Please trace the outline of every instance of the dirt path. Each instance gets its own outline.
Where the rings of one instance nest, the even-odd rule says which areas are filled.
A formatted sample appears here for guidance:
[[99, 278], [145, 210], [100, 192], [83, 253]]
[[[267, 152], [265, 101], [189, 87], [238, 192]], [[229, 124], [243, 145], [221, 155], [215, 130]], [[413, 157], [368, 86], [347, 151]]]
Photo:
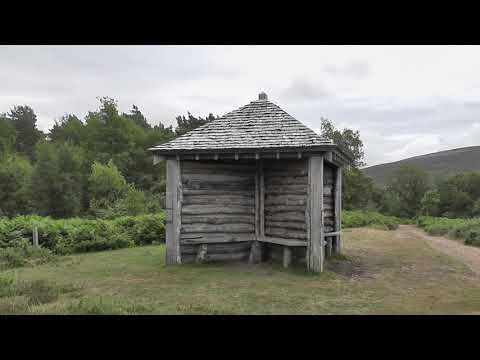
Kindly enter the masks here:
[[434, 248], [461, 261], [471, 268], [476, 274], [480, 275], [480, 248], [463, 245], [462, 243], [443, 237], [436, 237], [427, 235], [424, 231], [412, 225], [400, 225], [399, 230], [403, 236], [413, 236], [424, 239], [426, 241]]

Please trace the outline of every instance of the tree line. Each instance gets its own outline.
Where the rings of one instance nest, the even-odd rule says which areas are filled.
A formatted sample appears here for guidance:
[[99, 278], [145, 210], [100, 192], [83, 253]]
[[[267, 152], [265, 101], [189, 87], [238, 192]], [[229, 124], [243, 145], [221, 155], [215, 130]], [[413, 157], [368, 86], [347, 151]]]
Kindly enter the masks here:
[[174, 130], [173, 126], [166, 127], [160, 122], [153, 127], [135, 104], [128, 113], [119, 112], [116, 100], [103, 96], [97, 110], [88, 112], [83, 120], [72, 114], [67, 114], [57, 121], [46, 134], [37, 128], [37, 118], [33, 109], [27, 105], [15, 106], [8, 113], [0, 114], [0, 216], [12, 217], [17, 215], [34, 213], [59, 218], [78, 216], [95, 216], [132, 215], [152, 211], [159, 206], [161, 197], [165, 190], [165, 168], [163, 163], [154, 166], [148, 148], [170, 140], [216, 118], [211, 114], [205, 118], [189, 115], [176, 117], [177, 125]]

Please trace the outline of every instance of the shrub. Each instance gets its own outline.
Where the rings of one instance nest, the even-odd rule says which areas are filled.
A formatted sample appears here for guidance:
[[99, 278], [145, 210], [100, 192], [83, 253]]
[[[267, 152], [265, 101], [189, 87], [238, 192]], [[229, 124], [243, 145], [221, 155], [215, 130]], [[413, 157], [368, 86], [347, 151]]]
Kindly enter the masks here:
[[459, 218], [455, 219], [442, 217], [419, 217], [417, 220], [417, 225], [422, 228], [431, 235], [446, 235], [451, 238], [464, 240], [465, 244], [475, 246], [480, 246], [480, 218], [463, 219]]
[[355, 211], [342, 211], [342, 226], [346, 228], [355, 227], [359, 227], [372, 226], [379, 227], [384, 229], [391, 230], [397, 229], [399, 224], [404, 222], [403, 220], [392, 216], [386, 216], [374, 211], [353, 210]]
[[[16, 266], [23, 266], [30, 262], [39, 263], [51, 260], [54, 254], [67, 254], [115, 249], [138, 245], [145, 245], [165, 240], [165, 215], [163, 211], [158, 213], [135, 216], [127, 216], [109, 220], [96, 219], [98, 220], [76, 218], [55, 220], [48, 217], [30, 216], [21, 216], [11, 219], [0, 218], [0, 261], [9, 267]], [[38, 227], [39, 241], [41, 248], [32, 247], [32, 229]]]

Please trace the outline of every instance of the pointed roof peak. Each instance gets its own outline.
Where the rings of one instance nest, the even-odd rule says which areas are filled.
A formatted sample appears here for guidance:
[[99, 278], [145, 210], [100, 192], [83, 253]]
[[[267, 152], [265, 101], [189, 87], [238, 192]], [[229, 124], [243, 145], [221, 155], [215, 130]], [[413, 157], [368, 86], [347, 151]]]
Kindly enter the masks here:
[[195, 151], [214, 151], [245, 150], [262, 151], [270, 149], [299, 149], [306, 150], [315, 148], [319, 146], [336, 146], [329, 140], [319, 135], [269, 100], [265, 93], [261, 92], [257, 100], [251, 102], [183, 135], [169, 142], [154, 147], [149, 150], [168, 153]]

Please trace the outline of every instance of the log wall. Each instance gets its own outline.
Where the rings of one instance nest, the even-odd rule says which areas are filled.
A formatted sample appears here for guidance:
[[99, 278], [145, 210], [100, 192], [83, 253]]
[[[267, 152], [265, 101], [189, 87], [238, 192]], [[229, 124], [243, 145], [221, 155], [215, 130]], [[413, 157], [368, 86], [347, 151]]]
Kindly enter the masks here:
[[324, 198], [323, 203], [324, 229], [324, 233], [333, 232], [335, 228], [335, 190], [335, 183], [336, 169], [331, 165], [325, 162], [324, 163], [323, 181], [324, 185], [323, 194]]
[[180, 249], [183, 262], [190, 262], [196, 259], [200, 244], [206, 244], [206, 257], [202, 260], [241, 260], [248, 259], [251, 245], [250, 241], [255, 240], [255, 175], [256, 171], [255, 162], [243, 163], [239, 161], [226, 162], [220, 161], [182, 161], [182, 186], [183, 190], [182, 209], [182, 221], [180, 233]]
[[[306, 159], [293, 159], [291, 160], [282, 159], [278, 160], [264, 161], [265, 205], [264, 209], [265, 217], [265, 236], [307, 241], [307, 231], [306, 227], [305, 214], [307, 206], [308, 182], [308, 164]], [[266, 249], [271, 258], [281, 258], [281, 251], [282, 247], [271, 244], [264, 244]], [[306, 248], [299, 248], [294, 250], [293, 255], [294, 261], [305, 258]]]

